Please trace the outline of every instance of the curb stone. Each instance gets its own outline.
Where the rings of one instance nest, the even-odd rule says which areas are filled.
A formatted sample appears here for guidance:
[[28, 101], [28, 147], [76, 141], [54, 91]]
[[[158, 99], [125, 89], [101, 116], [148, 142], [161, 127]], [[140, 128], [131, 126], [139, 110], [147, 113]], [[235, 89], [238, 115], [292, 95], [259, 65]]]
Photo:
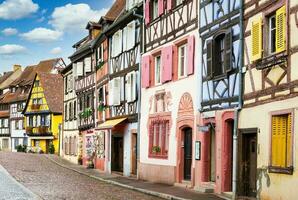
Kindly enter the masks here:
[[140, 188], [123, 184], [118, 182], [105, 179], [91, 175], [88, 174], [72, 168], [64, 165], [54, 160], [48, 156], [46, 154], [46, 158], [50, 160], [52, 162], [66, 169], [68, 169], [78, 173], [89, 177], [106, 183], [122, 187], [128, 189], [136, 191], [153, 196], [155, 196], [163, 199], [172, 200], [191, 200], [183, 198], [168, 194], [157, 192], [150, 190]]

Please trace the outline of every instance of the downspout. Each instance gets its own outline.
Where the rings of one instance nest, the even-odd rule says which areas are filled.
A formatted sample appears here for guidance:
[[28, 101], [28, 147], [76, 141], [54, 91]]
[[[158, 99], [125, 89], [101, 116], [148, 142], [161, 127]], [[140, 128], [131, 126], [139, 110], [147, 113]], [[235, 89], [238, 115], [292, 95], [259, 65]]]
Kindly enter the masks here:
[[239, 22], [240, 28], [240, 38], [239, 36], [240, 44], [240, 48], [239, 46], [240, 51], [239, 55], [240, 57], [239, 70], [238, 68], [239, 78], [239, 87], [238, 102], [238, 106], [235, 110], [234, 112], [234, 116], [235, 122], [234, 120], [233, 137], [233, 165], [232, 190], [233, 195], [232, 199], [235, 200], [237, 197], [237, 180], [238, 168], [237, 170], [238, 164], [238, 130], [239, 118], [239, 114], [242, 109], [243, 101], [242, 97], [243, 98], [242, 94], [243, 92], [242, 69], [244, 66], [244, 8], [243, 1], [245, 0], [240, 0], [240, 17], [239, 15], [240, 24]]
[[[141, 83], [142, 63], [142, 59], [140, 59], [139, 68], [139, 75], [138, 94], [138, 115], [137, 132], [137, 136], [136, 155], [137, 177], [139, 177], [138, 163], [138, 162], [140, 159], [140, 133], [141, 127], [140, 129], [141, 111]], [[143, 19], [143, 16], [136, 13], [136, 9], [134, 9], [133, 14], [133, 16], [137, 17], [141, 25], [140, 24], [141, 29], [140, 31], [142, 36], [141, 38], [140, 47], [141, 53], [140, 51], [141, 57], [144, 52], [144, 46], [145, 42], [144, 38], [145, 30]], [[142, 7], [144, 5], [143, 3]]]

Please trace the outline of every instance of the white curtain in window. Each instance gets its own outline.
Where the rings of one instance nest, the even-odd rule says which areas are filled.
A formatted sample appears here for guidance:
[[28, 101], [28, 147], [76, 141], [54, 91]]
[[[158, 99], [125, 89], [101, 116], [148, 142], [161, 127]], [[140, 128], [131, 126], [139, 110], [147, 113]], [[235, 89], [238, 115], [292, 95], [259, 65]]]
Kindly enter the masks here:
[[120, 105], [121, 89], [121, 81], [120, 77], [116, 77], [118, 78], [114, 78], [113, 81], [113, 105]]
[[83, 62], [78, 62], [76, 66], [77, 70], [77, 76], [83, 76]]

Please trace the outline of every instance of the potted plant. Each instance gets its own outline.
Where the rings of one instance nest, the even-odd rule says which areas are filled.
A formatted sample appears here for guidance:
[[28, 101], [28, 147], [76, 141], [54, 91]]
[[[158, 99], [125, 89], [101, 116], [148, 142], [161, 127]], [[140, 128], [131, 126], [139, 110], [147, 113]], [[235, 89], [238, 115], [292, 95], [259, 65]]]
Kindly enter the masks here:
[[53, 143], [52, 142], [49, 146], [49, 152], [50, 154], [54, 154], [55, 152], [55, 147]]
[[155, 153], [156, 154], [161, 152], [161, 148], [158, 146], [153, 146], [152, 149], [152, 153]]
[[104, 104], [102, 103], [100, 104], [99, 104], [98, 108], [97, 108], [99, 112], [103, 112], [106, 108]]

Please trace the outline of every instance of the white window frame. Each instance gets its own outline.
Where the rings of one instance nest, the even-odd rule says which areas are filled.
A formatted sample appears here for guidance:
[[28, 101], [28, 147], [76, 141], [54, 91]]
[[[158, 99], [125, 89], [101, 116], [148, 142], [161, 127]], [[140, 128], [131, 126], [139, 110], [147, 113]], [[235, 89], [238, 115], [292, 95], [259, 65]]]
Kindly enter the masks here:
[[[187, 44], [184, 44], [178, 47], [178, 77], [179, 79], [182, 78], [186, 77], [187, 71]], [[182, 55], [182, 48], [184, 48], [184, 66], [182, 66], [182, 62], [181, 63]], [[181, 74], [182, 70], [182, 67], [184, 68], [183, 71], [185, 73]]]
[[[158, 55], [154, 57], [155, 61], [154, 63], [155, 67], [154, 65], [155, 69], [155, 85], [159, 85], [161, 84], [162, 74], [161, 66], [162, 60], [161, 55]], [[158, 71], [157, 69], [158, 67], [157, 60], [159, 57], [159, 69]], [[159, 76], [159, 82], [157, 78], [157, 76], [158, 78]], [[159, 71], [159, 75], [158, 77], [158, 72]]]

